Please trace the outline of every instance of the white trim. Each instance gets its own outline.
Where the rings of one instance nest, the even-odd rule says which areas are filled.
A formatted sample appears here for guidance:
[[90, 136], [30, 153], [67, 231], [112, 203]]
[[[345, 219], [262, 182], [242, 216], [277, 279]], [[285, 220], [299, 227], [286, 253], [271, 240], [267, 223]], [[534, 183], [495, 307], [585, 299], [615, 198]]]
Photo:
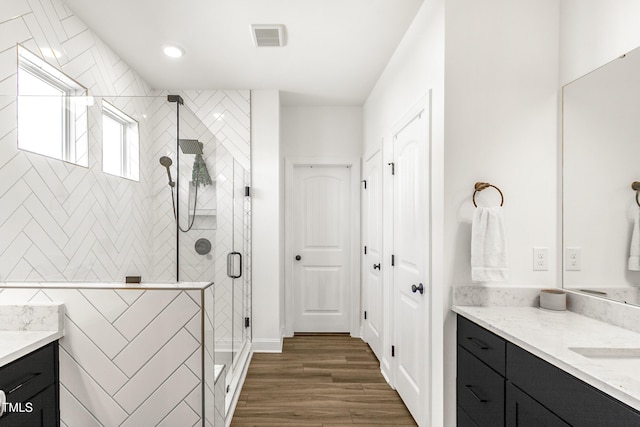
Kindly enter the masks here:
[[285, 276], [285, 336], [294, 336], [294, 308], [293, 285], [292, 281], [294, 265], [293, 240], [292, 231], [293, 203], [292, 199], [293, 189], [293, 175], [295, 166], [310, 165], [337, 166], [350, 166], [351, 214], [351, 231], [350, 235], [351, 253], [350, 262], [351, 266], [350, 319], [350, 335], [356, 337], [360, 337], [360, 310], [361, 296], [360, 273], [360, 192], [360, 158], [305, 157], [297, 157], [293, 158], [285, 158]]
[[252, 344], [252, 351], [255, 353], [281, 353], [282, 351], [283, 340], [282, 337], [279, 339], [253, 339]]

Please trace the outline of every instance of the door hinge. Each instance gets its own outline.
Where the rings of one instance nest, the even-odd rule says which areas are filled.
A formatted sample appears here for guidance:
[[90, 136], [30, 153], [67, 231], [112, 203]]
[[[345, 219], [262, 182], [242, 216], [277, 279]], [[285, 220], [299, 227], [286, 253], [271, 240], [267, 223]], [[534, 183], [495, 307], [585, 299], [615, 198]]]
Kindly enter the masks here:
[[394, 175], [395, 175], [395, 163], [393, 162], [391, 162], [387, 164], [391, 166], [391, 174]]
[[362, 180], [361, 183], [362, 181], [365, 191], [367, 188], [367, 180]]
[[249, 317], [245, 317], [244, 320], [244, 324], [245, 328], [249, 328], [250, 326], [250, 319]]
[[364, 253], [366, 256], [367, 252], [367, 246], [364, 246]]
[[367, 311], [364, 311], [364, 319], [367, 320]]
[[395, 255], [391, 255], [391, 266], [395, 266]]
[[391, 356], [394, 357], [395, 357], [395, 346], [392, 345], [391, 348]]
[[251, 195], [251, 190], [249, 186], [245, 186], [245, 194], [244, 192], [245, 197], [250, 197]]

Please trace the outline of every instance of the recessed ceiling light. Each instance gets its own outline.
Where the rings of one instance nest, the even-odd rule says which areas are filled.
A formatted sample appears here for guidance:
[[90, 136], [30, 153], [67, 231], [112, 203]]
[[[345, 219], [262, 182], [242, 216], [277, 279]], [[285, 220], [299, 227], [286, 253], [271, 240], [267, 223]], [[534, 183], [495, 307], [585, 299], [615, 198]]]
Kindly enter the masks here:
[[163, 47], [163, 51], [166, 56], [173, 58], [179, 58], [183, 56], [185, 52], [183, 51], [185, 50], [180, 47], [175, 45], [166, 45]]

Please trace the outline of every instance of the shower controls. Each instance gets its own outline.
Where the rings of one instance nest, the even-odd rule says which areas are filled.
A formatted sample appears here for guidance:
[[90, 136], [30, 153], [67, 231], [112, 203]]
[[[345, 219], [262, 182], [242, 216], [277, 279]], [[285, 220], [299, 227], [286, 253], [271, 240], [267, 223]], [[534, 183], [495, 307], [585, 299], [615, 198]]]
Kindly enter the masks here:
[[204, 238], [199, 238], [195, 243], [195, 250], [198, 254], [202, 255], [206, 255], [210, 253], [212, 247], [211, 243], [208, 239]]

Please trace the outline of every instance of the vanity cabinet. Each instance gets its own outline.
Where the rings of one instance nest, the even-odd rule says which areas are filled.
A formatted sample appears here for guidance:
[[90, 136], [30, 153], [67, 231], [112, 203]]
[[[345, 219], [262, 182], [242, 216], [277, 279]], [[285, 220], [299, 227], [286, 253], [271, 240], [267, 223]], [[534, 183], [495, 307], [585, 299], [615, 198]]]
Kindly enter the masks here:
[[0, 368], [0, 389], [5, 392], [9, 404], [5, 406], [5, 413], [0, 418], [0, 427], [56, 427], [60, 426], [59, 407], [58, 340]]
[[492, 333], [461, 316], [458, 316], [457, 349], [457, 412], [458, 426], [496, 427], [501, 426], [537, 427], [542, 426], [558, 427], [571, 426], [611, 426], [622, 427], [640, 426], [640, 416], [639, 412], [532, 354]]

